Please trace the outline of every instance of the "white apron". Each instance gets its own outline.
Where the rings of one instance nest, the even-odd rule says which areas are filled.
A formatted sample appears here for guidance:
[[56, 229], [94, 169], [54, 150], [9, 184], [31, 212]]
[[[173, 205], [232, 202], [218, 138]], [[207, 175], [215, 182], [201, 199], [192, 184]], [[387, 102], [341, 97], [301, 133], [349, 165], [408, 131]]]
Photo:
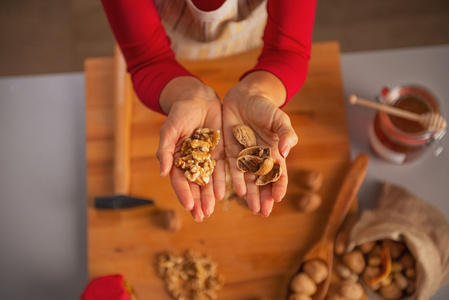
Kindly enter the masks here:
[[262, 46], [263, 43], [262, 38], [267, 19], [266, 0], [227, 0], [216, 10], [207, 12], [199, 10], [190, 0], [155, 0], [156, 6], [166, 32], [170, 38], [173, 51], [178, 59], [195, 60], [210, 59], [233, 55], [247, 51]]

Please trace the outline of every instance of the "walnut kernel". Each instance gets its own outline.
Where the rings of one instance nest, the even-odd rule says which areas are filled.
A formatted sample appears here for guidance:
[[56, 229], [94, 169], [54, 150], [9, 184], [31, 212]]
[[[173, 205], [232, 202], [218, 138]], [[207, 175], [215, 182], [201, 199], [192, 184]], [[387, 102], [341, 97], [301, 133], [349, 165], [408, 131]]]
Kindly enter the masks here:
[[175, 163], [176, 166], [185, 170], [184, 176], [189, 180], [203, 186], [208, 183], [216, 165], [216, 161], [211, 158], [210, 150], [214, 149], [219, 142], [220, 136], [220, 131], [206, 128], [198, 128], [190, 138], [185, 139], [181, 148], [181, 156]]
[[174, 299], [217, 299], [216, 293], [223, 285], [223, 277], [217, 273], [217, 265], [208, 257], [192, 250], [187, 250], [183, 256], [168, 252], [160, 254], [158, 258], [158, 274], [164, 281], [167, 289]]

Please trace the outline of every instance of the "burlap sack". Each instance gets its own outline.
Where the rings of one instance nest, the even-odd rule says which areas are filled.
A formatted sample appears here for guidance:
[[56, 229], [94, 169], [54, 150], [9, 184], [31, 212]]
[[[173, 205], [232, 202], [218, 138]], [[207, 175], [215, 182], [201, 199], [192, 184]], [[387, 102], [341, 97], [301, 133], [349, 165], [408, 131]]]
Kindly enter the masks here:
[[416, 259], [417, 283], [416, 293], [406, 299], [415, 300], [427, 300], [441, 287], [449, 281], [449, 223], [443, 214], [437, 209], [405, 189], [387, 182], [383, 188], [376, 210], [365, 210], [352, 229], [349, 240], [348, 250], [352, 250], [356, 246], [369, 241], [388, 239], [405, 242], [410, 251]]

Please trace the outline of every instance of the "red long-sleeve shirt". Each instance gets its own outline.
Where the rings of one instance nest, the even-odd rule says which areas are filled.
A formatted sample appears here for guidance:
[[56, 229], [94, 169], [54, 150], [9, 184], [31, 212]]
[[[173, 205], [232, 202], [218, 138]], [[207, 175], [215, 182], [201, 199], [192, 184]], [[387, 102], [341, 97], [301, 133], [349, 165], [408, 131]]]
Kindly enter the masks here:
[[[141, 101], [151, 109], [162, 113], [159, 103], [159, 96], [164, 86], [172, 79], [179, 76], [188, 76], [192, 75], [175, 60], [175, 56], [170, 47], [170, 41], [164, 30], [153, 0], [102, 0], [103, 6], [113, 32], [126, 60], [128, 71], [131, 75], [136, 92]], [[283, 82], [287, 92], [286, 104], [290, 98], [299, 91], [306, 78], [312, 42], [312, 34], [316, 5], [316, 0], [268, 0], [267, 7], [268, 17], [263, 39], [264, 45], [256, 66], [241, 76], [256, 70], [263, 70], [273, 73]], [[217, 8], [222, 4], [224, 0], [195, 0], [195, 4], [199, 9], [207, 11]]]

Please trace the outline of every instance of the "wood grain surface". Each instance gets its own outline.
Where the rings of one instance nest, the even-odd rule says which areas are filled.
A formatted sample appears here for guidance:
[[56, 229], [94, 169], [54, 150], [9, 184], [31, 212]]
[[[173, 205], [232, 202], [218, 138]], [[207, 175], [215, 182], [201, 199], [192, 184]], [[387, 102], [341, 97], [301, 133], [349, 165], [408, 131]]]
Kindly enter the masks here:
[[[241, 201], [218, 202], [212, 216], [198, 224], [179, 204], [167, 178], [160, 178], [158, 161], [155, 156], [159, 140], [159, 129], [166, 117], [151, 111], [142, 105], [133, 93], [129, 94], [133, 103], [130, 154], [130, 194], [156, 200], [156, 206], [137, 208], [124, 211], [98, 211], [93, 206], [93, 197], [114, 194], [113, 160], [114, 156], [114, 57], [88, 59], [85, 63], [86, 93], [86, 119], [88, 182], [88, 262], [89, 278], [118, 273], [123, 274], [136, 291], [139, 300], [152, 299], [170, 299], [162, 280], [158, 278], [155, 266], [157, 253], [168, 250], [181, 254], [188, 249], [193, 249], [208, 255], [218, 264], [218, 271], [225, 276], [225, 285], [218, 295], [218, 299], [230, 300], [269, 299], [280, 299], [286, 288], [283, 283], [288, 271], [321, 236], [339, 187], [350, 163], [350, 150], [342, 85], [339, 44], [335, 42], [314, 43], [308, 78], [302, 89], [285, 108], [299, 137], [299, 144], [290, 152], [287, 162], [290, 179], [288, 193], [284, 200], [275, 206], [271, 215], [267, 218], [253, 215]], [[255, 64], [259, 50], [230, 58], [203, 62], [183, 62], [183, 64], [206, 83], [215, 88], [221, 98], [228, 88], [237, 82], [241, 74]], [[295, 209], [295, 200], [302, 191], [299, 183], [295, 181], [295, 173], [301, 168], [320, 170], [324, 176], [323, 186], [318, 191], [323, 201], [317, 211], [309, 214], [301, 213]], [[182, 219], [183, 226], [179, 232], [171, 233], [161, 227], [158, 216], [164, 209], [174, 209]], [[350, 211], [356, 212], [358, 206], [355, 201]]]

